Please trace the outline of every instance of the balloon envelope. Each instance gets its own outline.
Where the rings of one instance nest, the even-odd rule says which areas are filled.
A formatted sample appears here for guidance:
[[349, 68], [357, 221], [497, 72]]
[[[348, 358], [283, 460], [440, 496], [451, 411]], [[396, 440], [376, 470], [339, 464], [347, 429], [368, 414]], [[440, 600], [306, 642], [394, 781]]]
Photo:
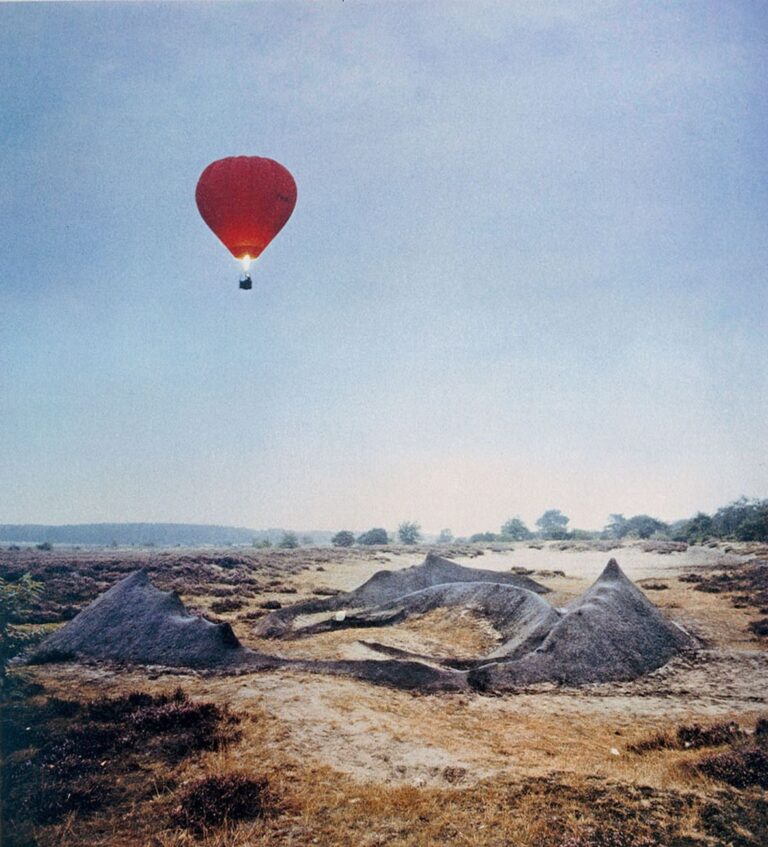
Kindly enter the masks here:
[[196, 200], [199, 211], [204, 220], [235, 258], [257, 258], [288, 220], [295, 206], [297, 194], [295, 181], [289, 171], [276, 161], [267, 158], [239, 156], [220, 159], [208, 165], [200, 176], [196, 190]]

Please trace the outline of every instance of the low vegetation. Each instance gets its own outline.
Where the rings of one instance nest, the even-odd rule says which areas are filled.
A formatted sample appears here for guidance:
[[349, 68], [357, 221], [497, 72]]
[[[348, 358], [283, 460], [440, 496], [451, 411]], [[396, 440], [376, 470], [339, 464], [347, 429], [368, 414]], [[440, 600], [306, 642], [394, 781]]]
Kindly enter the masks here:
[[754, 745], [705, 756], [693, 765], [696, 771], [714, 780], [739, 788], [757, 786], [764, 789], [768, 788], [768, 751]]
[[[465, 769], [444, 788], [366, 784], [310, 761], [293, 759], [280, 745], [279, 722], [265, 726], [257, 711], [250, 717], [236, 716], [206, 700], [194, 700], [182, 690], [154, 692], [135, 690], [116, 696], [80, 700], [50, 696], [38, 685], [17, 683], [3, 733], [15, 741], [6, 752], [5, 803], [7, 847], [98, 845], [185, 847], [194, 844], [222, 847], [305, 845], [416, 847], [428, 844], [469, 844], [478, 847], [709, 847], [762, 847], [768, 827], [768, 809], [758, 793], [765, 788], [768, 717], [744, 728], [732, 722], [671, 728], [665, 748], [653, 743], [636, 755], [680, 756], [674, 789], [559, 773], [525, 778], [503, 775], [477, 782]], [[711, 779], [720, 786], [715, 790], [704, 790]]]
[[641, 755], [660, 750], [698, 750], [706, 748], [725, 747], [722, 751], [710, 753], [686, 762], [684, 766], [687, 771], [739, 789], [745, 789], [755, 786], [764, 789], [768, 788], [768, 718], [760, 718], [751, 732], [734, 721], [716, 723], [707, 727], [697, 724], [680, 726], [673, 732], [663, 732], [629, 745], [627, 751]]
[[[709, 574], [694, 573], [681, 575], [680, 581], [691, 584], [696, 591], [712, 594], [727, 594], [735, 608], [754, 608], [764, 615], [768, 615], [768, 560], [757, 558], [731, 567], [726, 570]], [[748, 623], [748, 629], [760, 639], [768, 637], [768, 617], [764, 617]]]
[[628, 750], [634, 753], [642, 753], [654, 750], [665, 749], [683, 750], [688, 749], [697, 749], [735, 743], [741, 741], [746, 737], [746, 733], [733, 721], [712, 724], [708, 727], [704, 727], [699, 724], [685, 725], [680, 725], [674, 733], [660, 733], [636, 743], [629, 745]]
[[0, 578], [0, 693], [1, 695], [8, 662], [28, 646], [37, 640], [41, 633], [21, 627], [31, 606], [38, 601], [42, 588], [41, 583], [33, 579], [28, 572], [11, 580]]
[[32, 833], [36, 827], [53, 824], [71, 815], [85, 817], [130, 800], [137, 789], [140, 796], [149, 786], [136, 786], [156, 761], [170, 767], [204, 751], [222, 750], [240, 738], [239, 717], [213, 703], [192, 701], [180, 688], [169, 694], [154, 695], [136, 690], [120, 697], [83, 701], [50, 697], [42, 700], [40, 688], [17, 684], [3, 711], [2, 734], [4, 747], [2, 813], [9, 839], [3, 842], [9, 847], [34, 844]]
[[268, 780], [264, 778], [256, 779], [243, 774], [210, 775], [196, 780], [184, 786], [178, 793], [178, 803], [172, 814], [173, 823], [200, 835], [211, 829], [230, 823], [264, 816], [272, 810], [273, 801], [270, 796]]

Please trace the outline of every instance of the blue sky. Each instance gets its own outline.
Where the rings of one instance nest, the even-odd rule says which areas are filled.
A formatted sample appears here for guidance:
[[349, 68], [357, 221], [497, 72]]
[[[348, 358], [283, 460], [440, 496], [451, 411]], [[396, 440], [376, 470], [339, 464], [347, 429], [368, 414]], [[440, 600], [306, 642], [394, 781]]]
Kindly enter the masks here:
[[[579, 527], [600, 527], [610, 512], [648, 512], [667, 520], [710, 509], [740, 495], [768, 497], [768, 190], [767, 23], [763, 3], [718, 2], [427, 3], [363, 2], [3, 4], [0, 8], [0, 156], [3, 178], [0, 187], [0, 523], [153, 520], [355, 530], [417, 518], [426, 529], [490, 530], [515, 513], [532, 522], [545, 508], [560, 507]], [[254, 267], [254, 291], [237, 290], [238, 266], [200, 220], [193, 200], [197, 177], [210, 160], [238, 154], [272, 156], [297, 178], [299, 197], [294, 216]]]

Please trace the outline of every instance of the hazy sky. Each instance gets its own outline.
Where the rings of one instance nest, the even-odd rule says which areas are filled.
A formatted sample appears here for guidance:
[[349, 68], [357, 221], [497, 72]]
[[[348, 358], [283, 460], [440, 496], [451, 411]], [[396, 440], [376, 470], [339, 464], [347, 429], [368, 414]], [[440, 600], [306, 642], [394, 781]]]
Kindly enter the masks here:
[[[397, 2], [346, 1], [235, 4], [0, 4], [0, 450], [0, 523], [150, 520], [357, 530], [417, 518], [427, 530], [492, 531], [515, 513], [532, 523], [547, 507], [561, 508], [578, 527], [599, 528], [613, 510], [675, 519], [743, 495], [768, 497], [768, 12], [763, 2]], [[238, 266], [199, 218], [193, 196], [198, 175], [211, 160], [237, 154], [270, 156], [286, 165], [298, 181], [296, 213], [254, 268], [254, 291], [237, 289]]]

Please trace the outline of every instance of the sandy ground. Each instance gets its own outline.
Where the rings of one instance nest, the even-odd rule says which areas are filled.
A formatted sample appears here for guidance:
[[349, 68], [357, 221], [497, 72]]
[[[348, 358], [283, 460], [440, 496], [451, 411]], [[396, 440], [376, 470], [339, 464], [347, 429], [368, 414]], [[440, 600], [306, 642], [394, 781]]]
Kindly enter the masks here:
[[[688, 570], [742, 561], [749, 557], [724, 552], [716, 548], [691, 546], [686, 551], [665, 554], [644, 552], [639, 546], [628, 546], [606, 552], [597, 550], [558, 550], [549, 545], [538, 549], [521, 544], [513, 549], [500, 552], [486, 551], [479, 557], [459, 556], [452, 558], [462, 565], [490, 570], [507, 571], [515, 567], [522, 567], [537, 571], [563, 570], [570, 579], [591, 581], [596, 579], [611, 557], [615, 557], [626, 574], [633, 580], [676, 575]], [[328, 568], [321, 577], [311, 572], [302, 574], [297, 585], [303, 580], [346, 591], [353, 590], [380, 569], [397, 570], [420, 563], [424, 557], [422, 552], [383, 554], [375, 560], [351, 559]]]
[[[647, 590], [648, 596], [670, 617], [700, 637], [706, 648], [695, 656], [679, 658], [645, 678], [629, 683], [600, 684], [571, 690], [546, 685], [503, 697], [472, 695], [414, 695], [348, 679], [284, 671], [228, 677], [168, 673], [157, 669], [122, 670], [70, 664], [37, 668], [32, 672], [52, 689], [102, 695], [133, 688], [172, 688], [182, 683], [193, 696], [212, 698], [246, 714], [263, 710], [274, 724], [273, 742], [282, 752], [328, 765], [359, 780], [392, 784], [467, 784], [495, 774], [527, 776], [557, 772], [601, 775], [663, 787], [674, 778], [672, 763], [666, 770], [662, 754], [651, 759], [633, 756], [626, 751], [627, 744], [677, 723], [732, 718], [749, 723], [765, 712], [768, 689], [768, 656], [746, 629], [756, 610], [734, 608], [727, 596], [698, 592], [676, 578], [683, 572], [716, 566], [723, 559], [722, 551], [698, 548], [665, 556], [629, 547], [609, 552], [522, 549], [457, 560], [471, 566], [502, 570], [516, 567], [565, 572], [566, 577], [534, 575], [555, 592], [547, 597], [562, 603], [584, 590], [613, 555], [631, 578], [639, 582], [664, 580], [667, 590]], [[358, 658], [379, 656], [359, 641], [374, 640], [404, 649], [443, 655], [472, 656], [492, 646], [497, 635], [482, 621], [453, 610], [381, 630], [341, 631], [290, 642], [262, 641], [253, 637], [249, 625], [235, 615], [230, 616], [238, 636], [248, 645], [292, 655]], [[292, 576], [289, 581], [302, 592], [320, 586], [350, 590], [365, 581], [388, 560], [392, 569], [418, 563], [423, 555], [381, 555], [378, 561], [346, 561]], [[249, 753], [246, 742], [239, 754], [247, 760]]]

